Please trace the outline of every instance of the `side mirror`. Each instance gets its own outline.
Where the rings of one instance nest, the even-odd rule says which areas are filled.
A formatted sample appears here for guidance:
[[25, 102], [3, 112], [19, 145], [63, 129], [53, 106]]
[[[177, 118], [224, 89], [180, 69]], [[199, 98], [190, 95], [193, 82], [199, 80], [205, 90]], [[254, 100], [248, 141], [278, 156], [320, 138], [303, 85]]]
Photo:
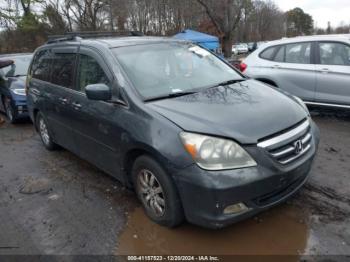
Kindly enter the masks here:
[[104, 84], [90, 84], [85, 87], [85, 92], [87, 96], [87, 98], [91, 100], [95, 100], [106, 101], [111, 100], [112, 97], [111, 88]]

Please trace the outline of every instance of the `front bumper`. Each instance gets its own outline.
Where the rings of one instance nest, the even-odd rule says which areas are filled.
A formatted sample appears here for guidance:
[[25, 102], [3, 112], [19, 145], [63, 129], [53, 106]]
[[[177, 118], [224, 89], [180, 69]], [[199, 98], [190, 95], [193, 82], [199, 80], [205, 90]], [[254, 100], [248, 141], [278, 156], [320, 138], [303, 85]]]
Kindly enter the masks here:
[[[185, 169], [178, 172], [174, 176], [182, 202], [186, 218], [191, 223], [210, 228], [220, 228], [252, 216], [268, 208], [276, 205], [286, 200], [296, 193], [307, 180], [318, 145], [319, 141], [319, 130], [313, 123], [311, 128], [313, 136], [311, 150], [299, 160], [288, 166], [283, 166], [277, 163], [258, 148], [254, 146], [247, 149], [254, 158], [258, 164], [256, 167], [232, 170], [218, 171], [207, 171], [200, 168], [196, 165], [192, 165]], [[228, 206], [239, 203], [244, 203], [249, 209], [243, 213], [233, 214], [224, 214], [224, 209]]]

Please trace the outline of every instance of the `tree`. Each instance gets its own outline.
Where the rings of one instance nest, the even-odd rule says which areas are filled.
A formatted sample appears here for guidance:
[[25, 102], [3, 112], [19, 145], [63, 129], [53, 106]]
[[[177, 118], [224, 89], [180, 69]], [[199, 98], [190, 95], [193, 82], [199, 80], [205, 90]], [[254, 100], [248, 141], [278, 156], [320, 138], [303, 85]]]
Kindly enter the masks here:
[[274, 2], [270, 1], [263, 1], [259, 0], [254, 2], [254, 9], [252, 13], [250, 21], [251, 23], [251, 27], [253, 30], [253, 41], [262, 41], [281, 38], [284, 34], [284, 13], [278, 8]]
[[328, 20], [327, 27], [326, 31], [328, 33], [326, 34], [331, 34], [332, 33], [332, 29], [331, 24]]
[[59, 5], [59, 0], [56, 0], [56, 3], [52, 2], [48, 3], [46, 3], [43, 14], [45, 18], [45, 22], [46, 22], [49, 29], [50, 33], [55, 34], [62, 34], [68, 30], [68, 26], [63, 16], [60, 12]]
[[70, 29], [73, 29], [73, 23], [78, 31], [92, 31], [103, 30], [107, 29], [108, 24], [110, 20], [110, 14], [109, 10], [110, 8], [107, 1], [95, 0], [64, 0], [63, 9], [63, 13], [68, 22]]
[[12, 52], [31, 51], [46, 40], [46, 28], [41, 15], [34, 11], [32, 7], [41, 3], [41, 0], [6, 0], [6, 4], [1, 6], [1, 16], [6, 29], [1, 34], [2, 39], [1, 48], [3, 50], [7, 50], [4, 52]]
[[311, 35], [313, 32], [313, 20], [311, 16], [303, 11], [301, 8], [295, 8], [285, 13], [287, 14], [286, 15], [287, 29], [287, 36], [292, 37], [302, 35]]
[[206, 13], [218, 31], [222, 38], [222, 46], [225, 57], [232, 57], [232, 46], [234, 38], [234, 32], [237, 26], [238, 26], [243, 14], [242, 9], [247, 5], [248, 1], [246, 0], [197, 0], [199, 4], [203, 7]]

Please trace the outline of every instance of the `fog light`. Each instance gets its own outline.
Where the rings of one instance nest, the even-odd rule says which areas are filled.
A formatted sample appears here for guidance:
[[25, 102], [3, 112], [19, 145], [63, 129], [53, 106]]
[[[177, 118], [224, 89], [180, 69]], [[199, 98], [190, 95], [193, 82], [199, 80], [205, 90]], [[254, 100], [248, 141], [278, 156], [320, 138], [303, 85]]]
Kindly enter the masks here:
[[236, 214], [248, 211], [250, 209], [243, 203], [240, 203], [236, 204], [228, 206], [225, 208], [223, 213], [226, 214]]

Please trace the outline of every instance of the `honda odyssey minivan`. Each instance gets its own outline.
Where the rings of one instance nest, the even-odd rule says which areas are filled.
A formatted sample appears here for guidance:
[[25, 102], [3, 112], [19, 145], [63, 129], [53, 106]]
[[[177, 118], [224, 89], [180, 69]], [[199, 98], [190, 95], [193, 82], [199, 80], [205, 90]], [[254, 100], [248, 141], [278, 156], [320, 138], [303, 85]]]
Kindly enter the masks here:
[[49, 150], [55, 149], [58, 145], [69, 150], [113, 176], [129, 187], [134, 189], [147, 215], [158, 224], [170, 227], [178, 225], [185, 219], [192, 223], [211, 228], [220, 228], [250, 216], [282, 202], [294, 194], [306, 181], [318, 146], [319, 132], [302, 101], [260, 82], [246, 78], [226, 63], [205, 49], [189, 42], [167, 38], [137, 36], [123, 37], [99, 37], [91, 35], [87, 37], [81, 34], [54, 39], [37, 49], [30, 67], [27, 83], [28, 105], [30, 115], [45, 147]]

